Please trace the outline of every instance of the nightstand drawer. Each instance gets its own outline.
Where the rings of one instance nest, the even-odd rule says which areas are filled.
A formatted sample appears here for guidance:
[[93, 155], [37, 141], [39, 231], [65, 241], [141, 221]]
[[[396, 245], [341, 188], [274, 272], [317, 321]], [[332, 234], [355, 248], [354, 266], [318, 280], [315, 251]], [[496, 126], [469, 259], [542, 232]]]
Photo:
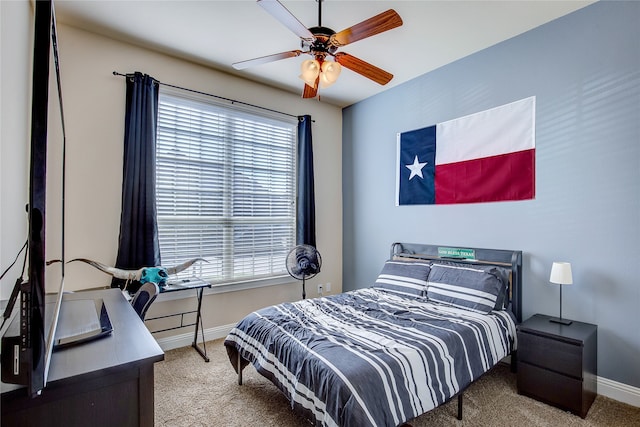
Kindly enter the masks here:
[[583, 372], [582, 355], [582, 346], [544, 337], [529, 333], [523, 332], [518, 333], [518, 356], [521, 361], [528, 363], [579, 379], [582, 379]]
[[588, 404], [583, 410], [583, 396], [582, 381], [524, 363], [518, 361], [518, 376], [517, 383], [518, 393], [525, 395], [572, 412], [584, 418], [589, 407]]

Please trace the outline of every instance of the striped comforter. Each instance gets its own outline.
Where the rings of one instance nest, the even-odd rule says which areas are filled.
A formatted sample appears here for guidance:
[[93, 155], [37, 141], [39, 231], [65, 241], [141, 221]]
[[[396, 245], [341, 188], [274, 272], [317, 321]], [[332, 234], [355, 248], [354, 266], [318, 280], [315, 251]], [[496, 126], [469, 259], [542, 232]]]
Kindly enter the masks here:
[[238, 323], [225, 340], [231, 363], [236, 366], [238, 352], [287, 396], [293, 409], [312, 421], [317, 426], [397, 426], [447, 401], [493, 366], [510, 352], [517, 332], [511, 315], [503, 311], [487, 315], [395, 295], [373, 287], [327, 297], [277, 305], [254, 312]]

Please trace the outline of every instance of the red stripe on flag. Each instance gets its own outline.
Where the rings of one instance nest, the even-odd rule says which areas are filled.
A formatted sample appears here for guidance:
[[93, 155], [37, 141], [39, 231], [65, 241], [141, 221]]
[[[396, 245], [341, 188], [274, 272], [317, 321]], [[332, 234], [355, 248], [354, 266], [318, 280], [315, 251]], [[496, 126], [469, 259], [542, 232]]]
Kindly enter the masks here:
[[535, 149], [521, 151], [467, 161], [446, 164], [436, 165], [435, 176], [435, 204], [468, 203], [533, 199], [535, 195]]

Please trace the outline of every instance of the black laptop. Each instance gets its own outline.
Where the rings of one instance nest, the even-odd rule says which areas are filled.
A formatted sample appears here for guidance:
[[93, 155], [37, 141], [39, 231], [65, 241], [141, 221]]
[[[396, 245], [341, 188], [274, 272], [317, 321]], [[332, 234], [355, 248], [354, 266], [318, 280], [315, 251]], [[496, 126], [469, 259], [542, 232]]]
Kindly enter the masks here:
[[102, 299], [66, 299], [64, 295], [63, 298], [55, 334], [53, 351], [76, 345], [107, 336], [111, 333], [113, 329], [104, 303]]

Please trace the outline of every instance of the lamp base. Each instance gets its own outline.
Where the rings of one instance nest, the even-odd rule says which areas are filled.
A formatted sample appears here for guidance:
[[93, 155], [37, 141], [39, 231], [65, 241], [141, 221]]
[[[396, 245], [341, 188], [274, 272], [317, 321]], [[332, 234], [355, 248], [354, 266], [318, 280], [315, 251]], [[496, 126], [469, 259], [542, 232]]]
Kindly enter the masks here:
[[549, 321], [555, 323], [563, 324], [564, 325], [568, 325], [572, 324], [572, 320], [569, 320], [561, 318], [550, 318]]

